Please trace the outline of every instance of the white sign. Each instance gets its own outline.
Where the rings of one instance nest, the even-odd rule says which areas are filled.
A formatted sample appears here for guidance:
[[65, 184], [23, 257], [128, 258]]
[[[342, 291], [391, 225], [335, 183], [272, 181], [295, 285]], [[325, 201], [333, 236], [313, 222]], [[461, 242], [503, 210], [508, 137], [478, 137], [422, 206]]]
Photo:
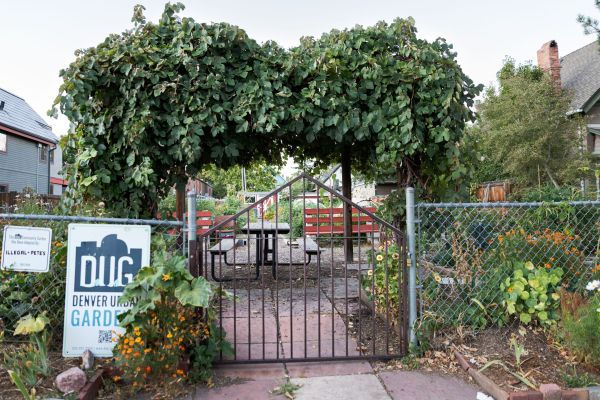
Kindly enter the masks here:
[[151, 226], [98, 224], [70, 224], [68, 234], [68, 247], [63, 348], [63, 357], [80, 357], [85, 349], [91, 350], [94, 355], [100, 357], [111, 357], [117, 335], [123, 333], [124, 329], [119, 326], [118, 315], [132, 306], [128, 304], [119, 305], [119, 300], [125, 286], [131, 282], [141, 267], [150, 265], [150, 244]]
[[30, 272], [48, 272], [49, 266], [51, 246], [52, 232], [50, 228], [29, 227], [17, 226], [5, 226], [2, 247], [2, 260], [1, 269], [8, 270]]

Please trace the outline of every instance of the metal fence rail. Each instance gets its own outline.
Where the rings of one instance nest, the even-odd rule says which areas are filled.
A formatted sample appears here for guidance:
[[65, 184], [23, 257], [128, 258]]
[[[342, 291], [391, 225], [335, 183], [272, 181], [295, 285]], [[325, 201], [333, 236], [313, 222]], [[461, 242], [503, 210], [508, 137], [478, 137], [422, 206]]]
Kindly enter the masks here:
[[150, 225], [152, 230], [152, 251], [161, 248], [174, 254], [184, 252], [185, 243], [184, 238], [184, 223], [180, 221], [150, 220], [121, 218], [90, 217], [86, 216], [25, 214], [12, 214], [2, 213], [0, 217], [0, 251], [2, 243], [4, 229], [6, 225], [46, 227], [52, 228], [52, 242], [49, 271], [45, 273], [29, 273], [9, 271], [0, 271], [0, 331], [5, 331], [6, 340], [16, 340], [20, 338], [11, 336], [17, 321], [22, 317], [28, 314], [38, 315], [44, 312], [50, 321], [49, 327], [54, 342], [59, 343], [62, 337], [65, 291], [67, 247], [67, 232], [69, 223], [115, 224], [126, 225]]
[[595, 202], [544, 203], [422, 203], [417, 205], [417, 244], [419, 299], [420, 318], [429, 320], [442, 325], [466, 325], [476, 329], [495, 324], [502, 324], [511, 321], [506, 317], [505, 292], [502, 286], [513, 271], [506, 267], [507, 260], [533, 263], [536, 268], [543, 268], [549, 272], [561, 269], [560, 289], [567, 293], [582, 292], [587, 282], [600, 272], [599, 252], [600, 240], [600, 202]]

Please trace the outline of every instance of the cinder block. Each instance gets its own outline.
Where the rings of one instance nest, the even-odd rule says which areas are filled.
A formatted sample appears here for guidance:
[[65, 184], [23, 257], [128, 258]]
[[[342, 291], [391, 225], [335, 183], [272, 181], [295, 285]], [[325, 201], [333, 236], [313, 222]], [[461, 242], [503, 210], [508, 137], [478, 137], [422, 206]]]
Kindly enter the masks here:
[[587, 389], [571, 389], [567, 390], [563, 390], [562, 393], [562, 400], [588, 400], [589, 398], [589, 394]]

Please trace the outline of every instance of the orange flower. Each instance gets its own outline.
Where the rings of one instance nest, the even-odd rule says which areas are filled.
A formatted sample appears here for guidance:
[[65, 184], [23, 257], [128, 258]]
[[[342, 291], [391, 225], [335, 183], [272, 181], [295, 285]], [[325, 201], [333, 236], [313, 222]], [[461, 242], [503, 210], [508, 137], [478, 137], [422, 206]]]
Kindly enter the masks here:
[[152, 370], [151, 366], [147, 366], [145, 369], [145, 371], [148, 375], [149, 374], [153, 371]]
[[506, 290], [510, 293], [514, 292], [513, 291], [513, 288], [511, 287], [510, 287]]
[[114, 382], [119, 382], [121, 379], [121, 377], [117, 375], [114, 375], [116, 376], [112, 376], [114, 377], [112, 378]]
[[165, 281], [165, 282], [170, 280], [171, 278], [170, 274], [163, 274], [162, 276], [162, 280]]
[[545, 263], [544, 265], [546, 269], [550, 269], [551, 268], [551, 264], [549, 263]]

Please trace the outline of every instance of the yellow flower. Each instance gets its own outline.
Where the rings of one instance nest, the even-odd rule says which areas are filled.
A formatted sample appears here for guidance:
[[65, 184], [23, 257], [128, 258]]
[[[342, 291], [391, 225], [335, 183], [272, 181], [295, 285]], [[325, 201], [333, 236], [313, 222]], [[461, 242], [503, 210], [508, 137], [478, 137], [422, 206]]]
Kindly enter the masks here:
[[172, 333], [169, 332], [167, 335], [167, 339], [168, 337], [169, 339], [173, 337]]
[[372, 276], [373, 274], [373, 270], [368, 270], [367, 272], [368, 276]]
[[163, 274], [162, 276], [162, 280], [165, 281], [165, 282], [170, 280], [171, 278], [169, 274]]
[[378, 254], [376, 258], [377, 260], [378, 261], [382, 261], [384, 257], [382, 256], [384, 255], [379, 254], [379, 256]]
[[137, 336], [139, 337], [136, 337], [135, 341], [136, 343], [140, 343], [141, 341], [141, 337]]
[[399, 254], [397, 253], [393, 253], [392, 258], [395, 260], [399, 259]]
[[383, 251], [384, 250], [384, 246], [380, 245], [382, 246], [379, 246], [379, 251]]
[[436, 273], [436, 274], [433, 275], [434, 279], [437, 283], [440, 283], [441, 281], [442, 280], [440, 275]]

